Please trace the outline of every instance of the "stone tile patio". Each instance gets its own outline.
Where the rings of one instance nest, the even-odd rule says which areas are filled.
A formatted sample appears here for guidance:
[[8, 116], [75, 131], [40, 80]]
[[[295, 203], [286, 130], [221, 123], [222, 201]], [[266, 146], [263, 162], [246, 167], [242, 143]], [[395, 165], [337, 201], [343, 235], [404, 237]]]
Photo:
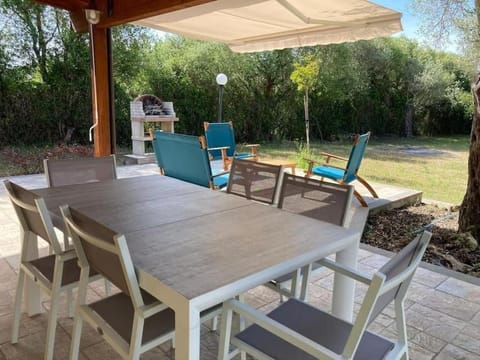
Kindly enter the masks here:
[[[480, 359], [480, 281], [430, 265], [423, 265], [417, 272], [409, 292], [406, 304], [406, 313], [410, 343], [410, 358], [415, 360], [432, 359], [440, 360], [455, 359]], [[13, 314], [13, 300], [15, 294], [19, 248], [17, 219], [6, 197], [4, 188], [0, 185], [0, 359], [42, 359], [43, 354], [47, 317], [45, 313], [30, 318], [24, 314], [21, 324], [19, 342], [15, 346], [9, 343]], [[81, 347], [81, 359], [118, 359], [118, 355], [98, 335], [93, 329], [85, 324]], [[322, 269], [313, 275], [308, 301], [325, 309], [330, 307], [333, 275], [330, 271]], [[66, 308], [62, 305], [55, 345], [55, 359], [67, 359], [71, 336], [72, 320], [66, 316]], [[278, 295], [265, 287], [259, 287], [249, 291], [246, 295], [246, 301], [261, 310], [268, 311], [278, 303]], [[370, 274], [388, 260], [388, 254], [377, 249], [363, 247], [360, 252], [359, 267]], [[218, 335], [211, 331], [207, 324], [203, 326], [201, 346], [201, 359], [216, 359]], [[388, 337], [395, 334], [395, 324], [393, 316], [393, 308], [388, 308], [370, 327]], [[158, 171], [155, 164], [118, 167], [119, 177], [123, 177], [154, 174]], [[43, 174], [14, 177], [10, 180], [28, 188], [37, 188], [46, 186]], [[172, 359], [170, 345], [166, 344], [144, 355], [141, 359]], [[94, 299], [102, 295], [102, 283], [95, 283], [90, 286], [89, 298]], [[365, 291], [365, 287], [357, 286], [356, 309], [361, 301]], [[46, 297], [42, 303], [46, 311], [49, 307], [49, 301]]]

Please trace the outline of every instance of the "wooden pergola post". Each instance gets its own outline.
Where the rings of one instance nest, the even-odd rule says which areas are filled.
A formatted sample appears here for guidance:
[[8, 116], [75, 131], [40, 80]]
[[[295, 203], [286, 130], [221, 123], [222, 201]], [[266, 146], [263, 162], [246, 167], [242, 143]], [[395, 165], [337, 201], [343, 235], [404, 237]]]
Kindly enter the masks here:
[[[160, 1], [142, 0], [133, 1], [129, 0], [34, 0], [35, 2], [45, 4], [69, 11], [74, 28], [78, 32], [89, 32], [90, 36], [91, 64], [91, 81], [94, 152], [95, 157], [107, 156], [116, 152], [115, 148], [116, 140], [115, 131], [114, 98], [114, 90], [112, 71], [111, 27], [154, 16], [208, 3], [216, 0], [164, 0]], [[100, 11], [100, 21], [95, 25], [90, 24], [86, 21], [84, 10], [93, 8]]]
[[113, 98], [114, 100], [112, 73], [111, 31], [110, 28], [99, 28], [94, 25], [89, 25], [91, 56], [91, 79], [92, 101], [92, 114], [93, 124], [92, 126], [94, 142], [94, 155], [97, 157], [110, 155], [115, 153], [115, 134], [114, 113]]

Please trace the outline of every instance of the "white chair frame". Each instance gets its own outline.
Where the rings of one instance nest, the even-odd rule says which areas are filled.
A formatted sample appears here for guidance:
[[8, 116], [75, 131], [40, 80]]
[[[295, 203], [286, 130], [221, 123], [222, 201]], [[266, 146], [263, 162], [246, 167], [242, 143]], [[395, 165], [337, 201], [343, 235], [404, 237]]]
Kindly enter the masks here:
[[[239, 349], [248, 353], [259, 359], [272, 359], [257, 349], [236, 338], [231, 338], [231, 328], [232, 316], [234, 312], [261, 327], [318, 359], [336, 359], [340, 360], [353, 359], [361, 339], [367, 327], [377, 314], [372, 315], [379, 297], [393, 289], [398, 288], [394, 299], [398, 340], [386, 357], [387, 360], [400, 359], [408, 360], [408, 346], [404, 302], [409, 285], [425, 251], [431, 236], [431, 232], [425, 231], [414, 240], [419, 242], [413, 260], [403, 271], [387, 280], [386, 275], [379, 271], [371, 277], [354, 269], [343, 266], [328, 259], [324, 259], [320, 261], [323, 265], [364, 284], [369, 286], [342, 353], [338, 354], [302, 335], [269, 317], [263, 313], [236, 300], [232, 299], [224, 303], [222, 315], [221, 334], [219, 344], [218, 359], [230, 359], [229, 346], [230, 342]], [[311, 265], [304, 268], [304, 272], [308, 273]]]
[[[69, 206], [62, 206], [61, 210], [67, 229], [77, 251], [81, 273], [78, 298], [74, 323], [70, 353], [70, 360], [78, 359], [83, 320], [87, 321], [91, 326], [97, 329], [102, 336], [120, 355], [124, 359], [139, 359], [140, 355], [169, 340], [174, 344], [175, 336], [174, 327], [170, 331], [142, 345], [143, 328], [146, 319], [165, 310], [169, 309], [166, 305], [159, 301], [146, 305], [143, 300], [133, 264], [124, 235], [119, 234], [113, 235], [113, 245], [87, 232], [73, 221]], [[86, 303], [86, 294], [90, 265], [81, 243], [80, 236], [85, 241], [101, 249], [117, 256], [122, 267], [123, 275], [127, 285], [134, 309], [134, 317], [130, 343], [129, 344], [100, 316]], [[202, 313], [202, 321], [211, 320], [220, 313], [221, 308], [217, 306]]]
[[[51, 306], [48, 319], [46, 342], [46, 348], [44, 354], [44, 358], [48, 360], [53, 358], [55, 336], [61, 291], [67, 291], [67, 303], [69, 315], [73, 313], [73, 302], [71, 296], [72, 290], [78, 285], [78, 281], [67, 284], [62, 286], [63, 269], [65, 262], [77, 258], [76, 254], [73, 248], [67, 244], [62, 248], [55, 233], [52, 221], [48, 212], [45, 202], [41, 197], [34, 200], [35, 206], [24, 202], [16, 197], [15, 193], [14, 186], [20, 187], [11, 183], [7, 179], [4, 183], [20, 223], [21, 250], [18, 279], [15, 301], [15, 307], [12, 331], [11, 341], [14, 345], [18, 342], [19, 328], [22, 309], [23, 291], [25, 283], [25, 277], [29, 277], [44, 291], [51, 297]], [[39, 234], [32, 232], [23, 213], [24, 210], [38, 214], [42, 220], [42, 224], [49, 239], [44, 239], [49, 243], [55, 257], [53, 281], [51, 281], [32, 263], [32, 259], [29, 255], [31, 245], [30, 240]], [[93, 277], [88, 277], [86, 281], [92, 281], [100, 278], [100, 275]], [[25, 191], [29, 191], [22, 188], [20, 188]]]

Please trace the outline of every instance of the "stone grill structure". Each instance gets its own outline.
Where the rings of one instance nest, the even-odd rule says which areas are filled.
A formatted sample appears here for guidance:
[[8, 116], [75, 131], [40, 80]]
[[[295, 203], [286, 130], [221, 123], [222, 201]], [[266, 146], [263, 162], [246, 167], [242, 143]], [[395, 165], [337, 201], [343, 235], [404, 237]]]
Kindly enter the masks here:
[[138, 158], [138, 163], [151, 162], [146, 160], [142, 161], [144, 157], [152, 157], [145, 153], [145, 143], [152, 140], [148, 130], [154, 127], [154, 123], [159, 123], [161, 130], [174, 133], [174, 122], [179, 121], [174, 111], [172, 102], [164, 102], [154, 95], [142, 95], [130, 102], [130, 111], [132, 135], [132, 158]]

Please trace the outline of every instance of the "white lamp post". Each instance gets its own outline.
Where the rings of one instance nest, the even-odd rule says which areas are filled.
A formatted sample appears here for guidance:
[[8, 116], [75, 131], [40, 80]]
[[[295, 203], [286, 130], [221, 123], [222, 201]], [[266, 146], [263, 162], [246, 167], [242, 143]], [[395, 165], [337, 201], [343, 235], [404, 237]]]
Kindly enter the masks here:
[[223, 73], [219, 73], [216, 77], [216, 81], [219, 87], [218, 109], [218, 115], [217, 122], [221, 122], [222, 120], [222, 105], [223, 89], [226, 84], [228, 80], [227, 76]]

